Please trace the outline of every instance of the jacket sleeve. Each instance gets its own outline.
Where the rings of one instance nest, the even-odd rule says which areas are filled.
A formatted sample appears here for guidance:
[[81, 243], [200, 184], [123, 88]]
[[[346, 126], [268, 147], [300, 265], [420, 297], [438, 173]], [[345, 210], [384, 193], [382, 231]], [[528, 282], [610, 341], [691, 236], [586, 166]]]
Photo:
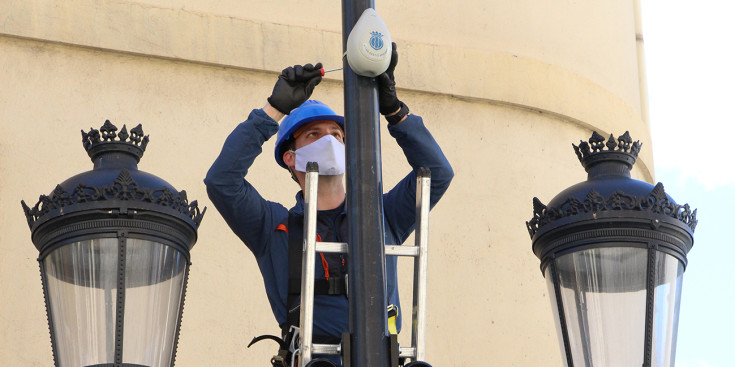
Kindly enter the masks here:
[[431, 182], [430, 205], [432, 209], [447, 190], [454, 175], [452, 168], [438, 144], [423, 123], [421, 117], [414, 115], [409, 115], [404, 121], [397, 125], [389, 125], [389, 132], [396, 140], [413, 170], [384, 196], [384, 210], [386, 222], [397, 237], [400, 245], [413, 231], [416, 218], [416, 170], [421, 167], [425, 167], [431, 170]]
[[247, 120], [238, 125], [227, 138], [221, 152], [209, 170], [204, 180], [209, 198], [232, 230], [248, 247], [257, 258], [264, 255], [269, 247], [271, 236], [276, 226], [288, 216], [287, 209], [280, 204], [265, 200], [249, 182], [244, 179], [255, 159], [262, 151], [262, 144], [278, 131], [278, 124], [259, 108], [251, 112]]

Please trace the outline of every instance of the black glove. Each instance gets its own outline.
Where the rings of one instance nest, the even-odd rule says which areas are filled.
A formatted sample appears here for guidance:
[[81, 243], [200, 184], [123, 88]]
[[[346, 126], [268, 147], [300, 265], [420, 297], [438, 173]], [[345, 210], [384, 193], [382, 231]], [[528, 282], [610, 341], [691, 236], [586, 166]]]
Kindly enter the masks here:
[[284, 69], [278, 79], [273, 89], [272, 95], [267, 99], [268, 103], [282, 113], [288, 114], [293, 110], [309, 99], [316, 85], [320, 83], [322, 79], [321, 72], [322, 64], [318, 63], [315, 65], [307, 64], [302, 66], [298, 65]]
[[388, 69], [383, 73], [376, 77], [376, 81], [378, 82], [378, 90], [379, 112], [384, 115], [396, 112], [401, 106], [401, 101], [397, 98], [395, 85], [396, 85], [394, 77], [394, 71], [398, 61], [398, 55], [395, 41], [392, 44], [392, 49], [391, 60]]

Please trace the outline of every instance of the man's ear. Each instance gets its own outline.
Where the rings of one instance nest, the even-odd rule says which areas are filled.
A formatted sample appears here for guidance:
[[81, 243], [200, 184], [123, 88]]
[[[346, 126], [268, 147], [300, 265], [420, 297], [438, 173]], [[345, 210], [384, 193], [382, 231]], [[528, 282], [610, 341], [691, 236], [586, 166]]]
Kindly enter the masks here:
[[292, 151], [288, 150], [284, 152], [283, 157], [282, 157], [285, 164], [289, 167], [294, 167], [295, 165], [295, 153]]

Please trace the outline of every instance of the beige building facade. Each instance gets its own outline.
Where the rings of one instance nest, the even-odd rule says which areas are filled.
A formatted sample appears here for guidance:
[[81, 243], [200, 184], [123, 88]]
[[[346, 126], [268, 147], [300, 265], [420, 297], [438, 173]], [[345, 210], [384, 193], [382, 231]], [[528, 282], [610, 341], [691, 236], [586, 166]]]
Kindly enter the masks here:
[[[275, 349], [270, 343], [245, 348], [254, 335], [278, 333], [254, 257], [229, 229], [208, 199], [202, 180], [230, 131], [254, 108], [263, 107], [279, 72], [288, 65], [321, 61], [327, 69], [342, 67], [341, 3], [327, 0], [309, 1], [184, 0], [173, 2], [146, 0], [0, 1], [0, 217], [0, 366], [52, 366], [52, 353], [37, 260], [20, 200], [32, 203], [67, 178], [93, 167], [80, 143], [80, 130], [99, 128], [107, 118], [119, 127], [141, 125], [151, 139], [139, 169], [158, 175], [208, 208], [194, 250], [176, 362], [176, 366], [266, 366]], [[596, 130], [605, 136], [627, 131], [644, 145], [632, 176], [650, 182], [654, 181], [638, 0], [603, 0], [585, 1], [491, 0], [410, 2], [395, 0], [375, 4], [398, 45], [400, 60], [396, 72], [399, 98], [424, 120], [455, 169], [455, 179], [444, 197], [431, 213], [427, 359], [436, 366], [484, 365], [497, 366], [562, 366], [547, 290], [525, 226], [532, 215], [532, 197], [548, 202], [557, 192], [587, 177], [570, 147]], [[269, 140], [248, 177], [264, 197], [291, 206], [297, 187], [271, 157], [275, 139]], [[386, 191], [401, 179], [410, 168], [382, 122], [383, 185]], [[312, 95], [340, 112], [344, 110], [341, 73], [330, 73]], [[411, 261], [399, 261], [404, 306], [410, 304]], [[401, 339], [409, 340], [410, 326], [405, 324]]]

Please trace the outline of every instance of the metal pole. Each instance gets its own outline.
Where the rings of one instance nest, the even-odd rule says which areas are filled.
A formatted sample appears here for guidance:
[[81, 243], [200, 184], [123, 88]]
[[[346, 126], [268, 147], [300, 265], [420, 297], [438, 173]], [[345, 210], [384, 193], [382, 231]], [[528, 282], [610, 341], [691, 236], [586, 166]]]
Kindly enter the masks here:
[[[349, 269], [349, 298], [351, 346], [350, 367], [389, 367], [390, 357], [387, 333], [384, 239], [379, 118], [375, 79], [356, 75], [350, 68], [345, 57], [343, 61], [347, 175], [347, 195], [346, 200], [348, 223]], [[364, 10], [375, 6], [372, 0], [342, 0], [343, 30], [343, 49], [346, 49], [348, 35]]]

